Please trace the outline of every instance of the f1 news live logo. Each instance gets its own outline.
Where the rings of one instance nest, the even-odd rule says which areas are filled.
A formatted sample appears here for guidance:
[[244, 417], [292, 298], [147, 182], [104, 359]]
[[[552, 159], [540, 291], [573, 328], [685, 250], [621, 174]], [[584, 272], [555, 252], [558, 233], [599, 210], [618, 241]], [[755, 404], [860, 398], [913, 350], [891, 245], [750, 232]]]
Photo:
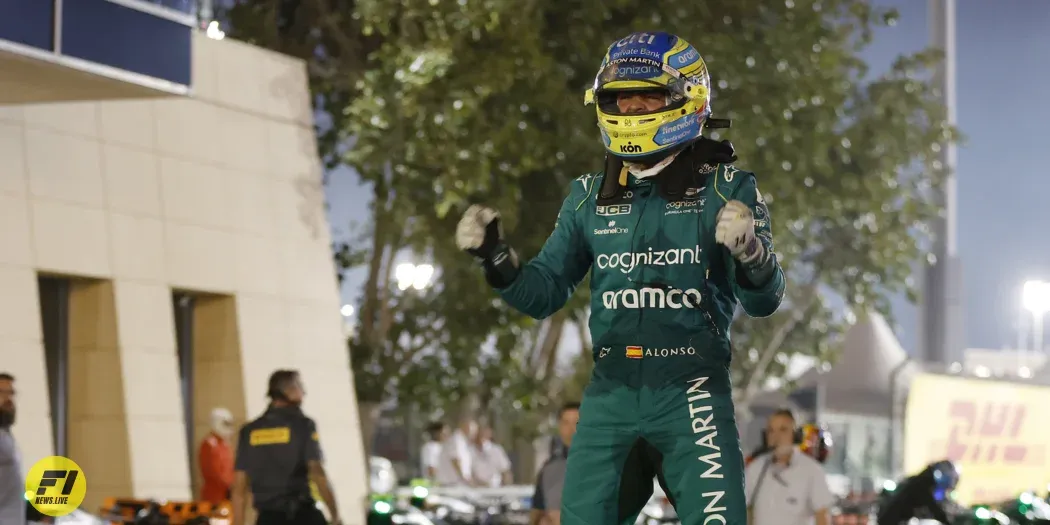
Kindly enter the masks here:
[[946, 456], [952, 460], [971, 464], [994, 463], [1013, 465], [1042, 465], [1045, 460], [1045, 446], [1025, 441], [1021, 431], [1027, 419], [1026, 407], [1025, 403], [996, 402], [953, 401], [949, 407], [949, 415], [951, 419], [951, 428], [946, 445]]
[[60, 456], [49, 456], [35, 463], [29, 471], [25, 483], [25, 499], [40, 513], [48, 516], [57, 517], [68, 515], [77, 509], [82, 503], [85, 497], [87, 488], [87, 479], [82, 469], [71, 459]]

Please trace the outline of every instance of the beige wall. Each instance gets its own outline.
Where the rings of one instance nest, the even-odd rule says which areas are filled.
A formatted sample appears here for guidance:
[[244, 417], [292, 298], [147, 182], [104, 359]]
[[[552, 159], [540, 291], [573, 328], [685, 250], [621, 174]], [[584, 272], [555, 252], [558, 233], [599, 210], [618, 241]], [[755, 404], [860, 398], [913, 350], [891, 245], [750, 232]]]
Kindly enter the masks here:
[[[15, 433], [28, 465], [53, 451], [36, 279], [39, 272], [85, 278], [74, 286], [72, 302], [95, 305], [89, 314], [74, 315], [70, 357], [80, 373], [71, 373], [70, 453], [85, 467], [92, 501], [126, 487], [136, 497], [189, 498], [191, 485], [180, 399], [171, 289], [215, 294], [198, 309], [198, 345], [211, 348], [195, 362], [198, 384], [194, 419], [203, 424], [211, 403], [225, 403], [238, 418], [252, 418], [264, 409], [265, 378], [278, 366], [301, 369], [309, 394], [304, 408], [318, 423], [321, 441], [344, 516], [354, 523], [362, 516], [365, 476], [352, 379], [347, 361], [303, 63], [232, 41], [215, 41], [199, 36], [194, 41], [194, 98], [0, 107], [0, 331], [0, 367], [17, 375], [20, 411]], [[115, 468], [100, 473], [107, 461]]]

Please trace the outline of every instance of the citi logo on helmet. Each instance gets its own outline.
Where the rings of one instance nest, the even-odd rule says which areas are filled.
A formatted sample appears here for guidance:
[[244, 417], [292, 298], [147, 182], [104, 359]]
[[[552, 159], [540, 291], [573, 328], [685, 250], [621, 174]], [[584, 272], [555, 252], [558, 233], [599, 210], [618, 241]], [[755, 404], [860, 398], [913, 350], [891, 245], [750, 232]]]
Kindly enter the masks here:
[[631, 143], [620, 146], [620, 151], [624, 153], [637, 153], [642, 151], [642, 147]]
[[641, 32], [643, 33], [636, 33], [628, 36], [620, 40], [616, 43], [616, 47], [623, 47], [630, 44], [640, 44], [647, 45], [653, 43], [657, 35]]

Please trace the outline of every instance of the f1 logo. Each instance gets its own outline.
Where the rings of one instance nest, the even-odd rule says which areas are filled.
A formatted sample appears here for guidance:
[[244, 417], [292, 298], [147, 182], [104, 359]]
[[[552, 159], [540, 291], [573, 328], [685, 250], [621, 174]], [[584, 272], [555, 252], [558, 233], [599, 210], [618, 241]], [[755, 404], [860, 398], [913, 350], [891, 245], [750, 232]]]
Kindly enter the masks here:
[[73, 513], [84, 501], [87, 488], [87, 477], [82, 468], [72, 460], [61, 456], [50, 456], [37, 461], [26, 475], [25, 488], [25, 497], [31, 506], [43, 515], [54, 517], [60, 517]]
[[62, 486], [61, 496], [68, 497], [71, 493], [79, 475], [79, 470], [45, 470], [41, 477], [36, 494], [38, 496], [44, 496], [47, 492], [48, 488], [57, 486], [59, 481], [66, 480]]

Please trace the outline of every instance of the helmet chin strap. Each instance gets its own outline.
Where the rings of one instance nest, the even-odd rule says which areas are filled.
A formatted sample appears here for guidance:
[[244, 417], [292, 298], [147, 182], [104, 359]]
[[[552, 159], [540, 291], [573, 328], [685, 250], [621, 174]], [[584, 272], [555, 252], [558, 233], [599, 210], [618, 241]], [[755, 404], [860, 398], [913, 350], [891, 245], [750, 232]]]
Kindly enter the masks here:
[[664, 169], [671, 164], [680, 152], [675, 152], [660, 161], [654, 165], [649, 167], [640, 164], [624, 162], [631, 174], [638, 178], [642, 179], [654, 176], [658, 174]]

